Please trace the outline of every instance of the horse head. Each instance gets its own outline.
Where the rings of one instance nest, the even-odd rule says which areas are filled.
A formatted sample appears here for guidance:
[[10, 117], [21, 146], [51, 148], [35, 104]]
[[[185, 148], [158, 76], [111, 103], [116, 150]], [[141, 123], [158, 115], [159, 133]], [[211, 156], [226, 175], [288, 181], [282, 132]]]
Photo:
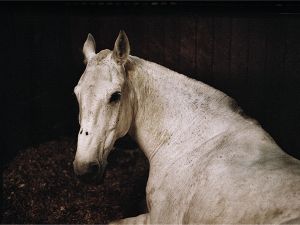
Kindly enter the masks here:
[[89, 34], [83, 46], [83, 53], [85, 58], [86, 68], [74, 90], [79, 106], [79, 120], [80, 128], [78, 136], [77, 150], [73, 164], [75, 174], [84, 181], [97, 181], [101, 179], [107, 163], [107, 158], [116, 140], [126, 134], [130, 127], [132, 119], [132, 102], [130, 90], [124, 66], [128, 59], [130, 48], [128, 39], [124, 31], [120, 31], [115, 43], [113, 51], [107, 50], [103, 50], [96, 54], [96, 45], [93, 36]]

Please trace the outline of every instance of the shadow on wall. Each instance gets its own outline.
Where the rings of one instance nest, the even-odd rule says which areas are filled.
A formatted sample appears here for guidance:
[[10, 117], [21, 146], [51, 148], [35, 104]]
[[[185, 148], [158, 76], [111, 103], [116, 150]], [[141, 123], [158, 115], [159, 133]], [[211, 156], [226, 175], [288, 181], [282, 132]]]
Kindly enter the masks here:
[[299, 90], [300, 50], [300, 17], [296, 15], [268, 14], [260, 14], [248, 13], [242, 16], [238, 12], [224, 13], [211, 11], [207, 12], [177, 7], [154, 10], [150, 8], [132, 8], [124, 12], [119, 8], [106, 8], [102, 6], [88, 6], [77, 5], [49, 6], [36, 4], [31, 6], [21, 5], [17, 6], [5, 5], [1, 8], [1, 24], [8, 28], [3, 40], [6, 66], [3, 70], [4, 96], [8, 109], [4, 121], [6, 137], [3, 142], [5, 151], [3, 159], [5, 163], [15, 156], [18, 150], [26, 146], [63, 136], [76, 136], [78, 128], [78, 108], [73, 89], [84, 70], [83, 59], [81, 49], [88, 33], [92, 33], [96, 39], [98, 51], [107, 48], [112, 49], [116, 37], [120, 29], [124, 29], [129, 37], [133, 55], [158, 63], [176, 71], [202, 81], [225, 92], [238, 101], [247, 114], [257, 119], [274, 138], [282, 148], [295, 157], [300, 158], [299, 152], [300, 146], [297, 135], [300, 129], [300, 94]]

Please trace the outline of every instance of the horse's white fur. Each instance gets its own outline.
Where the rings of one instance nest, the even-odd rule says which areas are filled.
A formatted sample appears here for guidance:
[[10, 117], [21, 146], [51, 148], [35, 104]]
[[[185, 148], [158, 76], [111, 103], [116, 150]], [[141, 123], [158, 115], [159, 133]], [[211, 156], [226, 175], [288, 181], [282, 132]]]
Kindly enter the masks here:
[[[128, 132], [137, 142], [149, 160], [150, 164], [150, 172], [146, 190], [149, 213], [119, 221], [115, 223], [170, 223], [174, 224], [191, 223], [300, 223], [300, 162], [282, 151], [274, 141], [261, 127], [256, 121], [245, 117], [232, 99], [223, 93], [201, 82], [194, 80], [154, 63], [129, 55], [126, 64], [118, 64], [109, 50], [105, 50], [89, 58], [86, 70], [75, 89], [79, 100], [81, 119], [81, 127], [92, 133], [88, 136], [79, 135], [76, 160], [80, 161], [97, 159], [101, 162], [105, 160], [116, 139], [124, 135]], [[115, 90], [122, 90], [121, 102], [114, 108], [107, 103], [108, 96]]]

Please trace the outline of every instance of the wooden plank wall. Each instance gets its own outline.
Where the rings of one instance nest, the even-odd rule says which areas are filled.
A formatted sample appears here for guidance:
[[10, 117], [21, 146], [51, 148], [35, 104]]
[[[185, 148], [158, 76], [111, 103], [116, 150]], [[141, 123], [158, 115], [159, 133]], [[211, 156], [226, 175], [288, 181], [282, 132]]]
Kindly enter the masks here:
[[248, 114], [257, 119], [274, 138], [288, 153], [300, 158], [300, 144], [298, 137], [300, 126], [300, 17], [296, 15], [252, 13], [245, 15], [230, 13], [174, 12], [156, 13], [135, 11], [128, 13], [102, 10], [101, 7], [95, 9], [87, 8], [80, 8], [35, 7], [24, 6], [15, 8], [11, 7], [2, 8], [1, 23], [8, 28], [4, 37], [5, 67], [2, 79], [5, 83], [4, 94], [9, 110], [5, 124], [8, 137], [4, 145], [9, 146], [8, 154], [14, 155], [22, 146], [66, 135], [75, 135], [77, 131], [77, 104], [72, 91], [84, 69], [81, 48], [89, 31], [96, 39], [98, 51], [105, 48], [112, 48], [119, 29], [125, 29], [131, 44], [132, 54], [160, 64], [220, 89], [236, 99]]

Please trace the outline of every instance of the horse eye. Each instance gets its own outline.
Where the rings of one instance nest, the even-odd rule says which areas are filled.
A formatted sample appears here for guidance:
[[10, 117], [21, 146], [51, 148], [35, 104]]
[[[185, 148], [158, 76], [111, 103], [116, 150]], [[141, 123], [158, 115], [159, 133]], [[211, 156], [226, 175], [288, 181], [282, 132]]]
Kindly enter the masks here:
[[109, 103], [116, 102], [120, 100], [121, 96], [121, 92], [118, 91], [118, 92], [113, 93], [110, 98]]

